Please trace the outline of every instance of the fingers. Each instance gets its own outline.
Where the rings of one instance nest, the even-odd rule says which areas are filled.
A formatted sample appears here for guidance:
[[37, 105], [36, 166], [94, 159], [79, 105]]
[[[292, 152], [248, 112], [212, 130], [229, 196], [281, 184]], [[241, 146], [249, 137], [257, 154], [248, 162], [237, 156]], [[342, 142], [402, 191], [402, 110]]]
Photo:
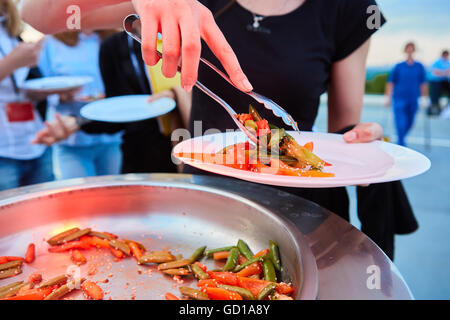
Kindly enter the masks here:
[[163, 17], [161, 24], [162, 38], [163, 48], [162, 52], [163, 56], [162, 68], [162, 72], [165, 77], [170, 78], [174, 77], [177, 71], [180, 54], [180, 47], [181, 43], [180, 38], [180, 33], [177, 21], [169, 16], [167, 17]]
[[182, 60], [181, 83], [182, 88], [189, 93], [196, 82], [197, 76], [201, 51], [200, 33], [192, 18], [186, 18], [180, 21], [180, 27], [182, 43]]
[[156, 64], [160, 59], [156, 52], [157, 50], [157, 43], [158, 23], [157, 19], [150, 14], [147, 14], [146, 18], [141, 20], [142, 26], [142, 55], [144, 60], [146, 64], [152, 66]]
[[204, 22], [202, 30], [202, 37], [221, 63], [232, 81], [240, 90], [247, 92], [254, 89], [243, 72], [236, 56], [234, 52], [217, 25], [214, 20], [211, 13], [209, 12], [208, 16], [204, 18]]
[[382, 128], [379, 124], [375, 123], [361, 123], [356, 126], [353, 130], [346, 132], [343, 136], [344, 140], [348, 143], [363, 143], [381, 139], [383, 136], [383, 132]]
[[66, 126], [61, 117], [59, 114], [55, 114], [55, 117], [57, 121], [58, 127], [60, 130], [60, 135], [61, 139], [63, 139], [67, 138], [70, 134], [69, 130]]

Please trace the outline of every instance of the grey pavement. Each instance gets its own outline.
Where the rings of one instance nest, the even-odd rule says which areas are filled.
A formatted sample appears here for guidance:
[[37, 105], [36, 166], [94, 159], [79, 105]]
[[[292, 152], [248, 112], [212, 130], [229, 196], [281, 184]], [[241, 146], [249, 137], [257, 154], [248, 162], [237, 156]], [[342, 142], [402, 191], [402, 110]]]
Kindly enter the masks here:
[[[450, 231], [450, 127], [450, 120], [436, 119], [435, 118], [426, 120], [425, 113], [421, 109], [407, 142], [409, 147], [422, 153], [430, 159], [432, 164], [431, 169], [423, 175], [408, 179], [403, 181], [417, 219], [419, 223], [419, 229], [414, 233], [407, 235], [396, 236], [394, 262], [402, 274], [416, 299], [450, 299]], [[364, 107], [363, 116], [363, 121], [376, 121], [383, 125], [386, 135], [395, 138], [395, 133], [389, 108], [374, 104], [370, 104]], [[350, 187], [349, 191], [351, 202], [351, 223], [359, 228], [360, 224], [356, 214], [356, 208], [355, 187]], [[319, 131], [326, 131], [326, 106], [321, 106], [316, 126]], [[430, 146], [426, 147], [424, 135], [430, 131]]]

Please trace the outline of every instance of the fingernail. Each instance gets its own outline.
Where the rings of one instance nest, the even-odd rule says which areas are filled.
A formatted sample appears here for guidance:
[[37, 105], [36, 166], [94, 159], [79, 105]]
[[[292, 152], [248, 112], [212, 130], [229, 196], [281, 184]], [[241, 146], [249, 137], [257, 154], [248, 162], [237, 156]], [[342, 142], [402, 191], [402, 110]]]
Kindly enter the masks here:
[[252, 91], [253, 89], [253, 87], [247, 78], [244, 78], [242, 81], [242, 83], [244, 87], [247, 91]]
[[353, 141], [357, 139], [357, 133], [354, 131], [350, 131], [344, 134], [344, 138], [345, 140], [351, 142], [349, 141]]
[[191, 92], [193, 87], [192, 85], [184, 85], [183, 88], [186, 92]]

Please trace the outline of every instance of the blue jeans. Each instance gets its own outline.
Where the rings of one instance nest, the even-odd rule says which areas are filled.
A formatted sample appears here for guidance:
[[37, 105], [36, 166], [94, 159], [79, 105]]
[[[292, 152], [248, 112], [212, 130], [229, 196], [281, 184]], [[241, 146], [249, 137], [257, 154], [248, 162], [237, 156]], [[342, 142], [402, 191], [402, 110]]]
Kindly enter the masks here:
[[406, 146], [405, 139], [412, 126], [414, 122], [415, 116], [418, 110], [418, 99], [394, 99], [393, 104], [394, 117], [396, 129], [398, 137], [398, 145]]
[[48, 148], [41, 157], [29, 160], [18, 160], [0, 157], [0, 191], [38, 183], [53, 181], [54, 179], [52, 164], [52, 152], [50, 148]]
[[105, 175], [114, 175], [120, 173], [122, 158], [122, 153], [120, 147], [120, 143], [109, 143], [105, 144], [99, 144], [91, 146], [72, 146], [58, 145], [54, 146], [54, 152], [53, 156], [55, 176], [59, 179], [65, 179]]

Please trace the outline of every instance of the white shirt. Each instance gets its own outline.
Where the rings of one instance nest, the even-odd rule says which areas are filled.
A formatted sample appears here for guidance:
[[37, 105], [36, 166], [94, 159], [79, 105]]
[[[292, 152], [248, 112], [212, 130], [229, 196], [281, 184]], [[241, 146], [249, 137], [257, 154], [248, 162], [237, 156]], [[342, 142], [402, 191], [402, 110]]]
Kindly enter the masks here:
[[[9, 122], [6, 113], [6, 107], [7, 103], [24, 100], [22, 96], [18, 96], [15, 92], [11, 77], [8, 76], [0, 82], [0, 157], [9, 158], [20, 160], [26, 160], [38, 158], [44, 153], [46, 147], [41, 145], [34, 145], [30, 143], [34, 138], [37, 132], [43, 128], [42, 120], [36, 109], [34, 111], [34, 120], [23, 122]], [[3, 59], [5, 55], [9, 54], [19, 43], [17, 39], [9, 36], [2, 23], [0, 23], [0, 59]], [[14, 71], [14, 76], [18, 87], [27, 79], [29, 68], [20, 68]]]

